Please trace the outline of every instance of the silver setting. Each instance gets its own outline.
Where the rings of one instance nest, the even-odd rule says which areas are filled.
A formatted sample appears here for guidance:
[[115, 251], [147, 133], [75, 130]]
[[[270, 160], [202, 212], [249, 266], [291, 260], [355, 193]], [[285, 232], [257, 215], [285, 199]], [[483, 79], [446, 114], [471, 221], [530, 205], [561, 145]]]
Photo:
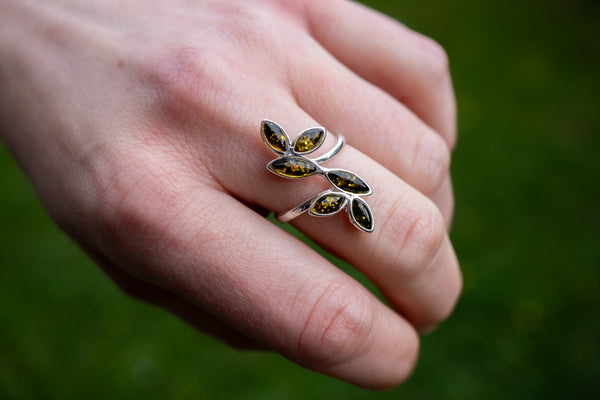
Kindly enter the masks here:
[[[359, 197], [371, 195], [373, 190], [360, 176], [348, 170], [337, 168], [327, 168], [320, 165], [337, 155], [341, 150], [345, 142], [344, 137], [340, 136], [332, 149], [318, 158], [312, 159], [304, 156], [319, 149], [325, 140], [327, 132], [324, 127], [314, 127], [305, 129], [298, 134], [293, 143], [285, 130], [278, 124], [272, 120], [264, 119], [261, 123], [261, 136], [266, 145], [280, 157], [269, 162], [266, 167], [270, 172], [287, 179], [298, 179], [316, 175], [322, 175], [332, 188], [308, 199], [290, 210], [282, 212], [276, 214], [276, 219], [282, 223], [286, 223], [308, 211], [311, 216], [326, 217], [339, 213], [342, 209], [346, 209], [347, 215], [354, 226], [365, 232], [372, 232], [374, 228], [374, 220], [372, 212], [367, 203]], [[286, 158], [293, 158], [310, 164], [316, 168], [316, 172], [304, 176], [294, 177], [282, 175], [274, 170], [272, 166], [277, 161]], [[335, 185], [327, 174], [333, 171], [340, 171], [355, 177], [367, 187], [368, 191], [363, 193], [355, 193]], [[330, 194], [343, 197], [343, 203], [338, 210], [328, 214], [319, 214], [312, 211], [314, 203], [321, 198]], [[286, 151], [281, 151], [274, 148], [268, 141], [262, 128], [265, 123], [273, 124], [280, 130], [286, 141]], [[319, 142], [312, 149], [302, 152], [293, 151], [297, 140], [310, 130], [319, 130], [323, 132]], [[354, 214], [352, 206], [355, 200], [364, 206], [368, 212], [370, 220], [370, 228], [361, 225]]]
[[336, 144], [331, 150], [320, 157], [316, 159], [314, 159], [315, 163], [319, 164], [328, 161], [340, 152], [345, 142], [345, 141], [344, 137], [340, 135]]

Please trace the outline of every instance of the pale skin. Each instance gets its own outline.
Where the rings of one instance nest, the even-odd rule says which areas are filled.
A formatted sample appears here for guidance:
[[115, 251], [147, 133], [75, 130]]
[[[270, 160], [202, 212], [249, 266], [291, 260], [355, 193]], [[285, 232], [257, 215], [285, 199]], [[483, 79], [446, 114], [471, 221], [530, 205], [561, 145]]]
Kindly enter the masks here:
[[[359, 386], [379, 389], [393, 387], [407, 378], [418, 359], [419, 331], [433, 328], [450, 315], [462, 287], [461, 274], [447, 231], [452, 216], [453, 198], [449, 174], [450, 153], [455, 141], [455, 104], [446, 55], [437, 43], [370, 9], [342, 0], [205, 0], [148, 1], [6, 0], [0, 14], [0, 136], [30, 180], [51, 217], [84, 248], [125, 292], [163, 307], [198, 328], [235, 346], [272, 349], [303, 366]], [[327, 166], [350, 169], [366, 180], [374, 191], [367, 199], [377, 224], [373, 234], [355, 229], [343, 213], [325, 219], [302, 215], [291, 223], [331, 253], [343, 258], [373, 281], [389, 301], [389, 306], [300, 241], [264, 218], [265, 210], [283, 211], [329, 187], [319, 176], [291, 181], [270, 174], [264, 166], [276, 156], [264, 145], [258, 130], [264, 117], [278, 122], [292, 137], [310, 126], [325, 126], [330, 133], [318, 155], [333, 147], [337, 133], [345, 135], [347, 145]]]

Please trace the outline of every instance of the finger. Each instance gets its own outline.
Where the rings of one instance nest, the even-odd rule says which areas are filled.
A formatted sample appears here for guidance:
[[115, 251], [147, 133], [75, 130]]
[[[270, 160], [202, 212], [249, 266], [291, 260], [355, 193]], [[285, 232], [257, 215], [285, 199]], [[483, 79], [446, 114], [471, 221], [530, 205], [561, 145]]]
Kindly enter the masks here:
[[113, 282], [126, 294], [138, 300], [156, 305], [163, 308], [195, 328], [201, 331], [211, 335], [233, 347], [241, 349], [264, 350], [263, 346], [236, 331], [203, 310], [184, 300], [175, 294], [159, 287], [137, 279], [129, 275], [113, 265], [105, 258], [101, 256], [95, 256], [96, 262]]
[[148, 144], [141, 143], [125, 158], [129, 168], [116, 167], [121, 173], [110, 174], [111, 192], [105, 193], [100, 200], [104, 206], [102, 240], [98, 245], [112, 262], [126, 269], [130, 274], [175, 293], [256, 341], [307, 367], [362, 386], [383, 388], [393, 386], [406, 377], [414, 364], [419, 341], [412, 327], [358, 283], [329, 263], [301, 242], [286, 233], [226, 194], [210, 188], [189, 171], [189, 161], [176, 158], [166, 163], [158, 156], [163, 151], [151, 150], [146, 160], [137, 161]]
[[[329, 187], [318, 176], [300, 180], [286, 180], [268, 173], [264, 166], [276, 157], [260, 139], [260, 119], [267, 118], [280, 122], [292, 135], [308, 127], [321, 125], [300, 108], [279, 82], [251, 79], [238, 70], [221, 63], [213, 66], [207, 74], [207, 63], [193, 54], [184, 65], [177, 64], [177, 79], [169, 81], [162, 89], [180, 101], [162, 103], [160, 109], [168, 119], [165, 131], [190, 132], [190, 123], [202, 130], [200, 134], [170, 135], [178, 157], [187, 156], [186, 166], [198, 171], [198, 178], [208, 174], [231, 194], [249, 204], [276, 211], [286, 210]], [[346, 169], [351, 168], [368, 181], [376, 194], [368, 199], [380, 224], [371, 235], [355, 231], [342, 216], [319, 219], [304, 217], [293, 223], [299, 226], [308, 218], [308, 225], [300, 226], [306, 234], [351, 263], [371, 278], [382, 290], [398, 310], [419, 328], [438, 323], [447, 317], [453, 308], [461, 288], [462, 281], [454, 253], [446, 234], [443, 218], [435, 205], [428, 199], [394, 174], [362, 153], [349, 146], [331, 164]], [[233, 86], [219, 86], [217, 92], [207, 80], [207, 76], [215, 79], [215, 75], [232, 81]], [[330, 135], [322, 148], [329, 149], [336, 140]], [[180, 113], [182, 103], [186, 105], [185, 109], [195, 111], [182, 117]], [[196, 88], [211, 89], [208, 93]]]
[[449, 173], [448, 173], [438, 191], [430, 196], [432, 200], [437, 206], [444, 218], [446, 225], [447, 230], [449, 231], [451, 226], [454, 212], [454, 199], [452, 185], [452, 181]]
[[[394, 174], [351, 146], [347, 146], [328, 166], [349, 169], [366, 179], [375, 194], [367, 199], [379, 224], [373, 234], [358, 233], [342, 215], [327, 218], [301, 217], [293, 223], [315, 241], [351, 263], [374, 281], [397, 309], [419, 328], [436, 324], [447, 317], [453, 308], [461, 288], [462, 281], [455, 256], [447, 235], [443, 218], [435, 205], [428, 199]], [[326, 189], [329, 185], [317, 176], [301, 180], [286, 180], [265, 171], [265, 164], [276, 157], [262, 142], [257, 131], [256, 136], [246, 135], [236, 141], [219, 138], [211, 154], [215, 178], [232, 193], [247, 201], [275, 211], [288, 209]], [[293, 100], [282, 97], [270, 99], [276, 106], [269, 116], [294, 132], [319, 124], [297, 107]], [[251, 116], [240, 114], [227, 131], [236, 132], [250, 132], [259, 129]], [[336, 139], [330, 137], [323, 147], [327, 150]], [[234, 173], [223, 165], [239, 165]]]
[[362, 77], [385, 90], [406, 105], [443, 137], [452, 149], [455, 142], [456, 132], [456, 113], [455, 99], [449, 72], [447, 56], [441, 47], [434, 41], [409, 29], [388, 17], [366, 7], [350, 1], [333, 0], [306, 7], [306, 14], [311, 33], [329, 52]]
[[[334, 132], [342, 132], [351, 144], [380, 163], [417, 189], [429, 196], [438, 192], [448, 174], [450, 159], [450, 152], [444, 140], [402, 104], [382, 90], [365, 81], [330, 57], [326, 52], [318, 50], [312, 57], [302, 57], [308, 60], [297, 64], [294, 85], [295, 98], [299, 105], [311, 115]], [[452, 196], [448, 189], [439, 199], [447, 203], [446, 197]], [[310, 62], [314, 59], [320, 62]]]
[[377, 226], [376, 231], [367, 235], [357, 231], [341, 216], [324, 219], [303, 215], [292, 223], [318, 243], [355, 266], [375, 283], [396, 309], [419, 329], [425, 329], [446, 319], [453, 309], [462, 287], [462, 280], [457, 260], [447, 234], [445, 222], [438, 208], [428, 199], [391, 173], [349, 146], [328, 167], [349, 168], [366, 180], [373, 189], [373, 195], [365, 199], [372, 209]]

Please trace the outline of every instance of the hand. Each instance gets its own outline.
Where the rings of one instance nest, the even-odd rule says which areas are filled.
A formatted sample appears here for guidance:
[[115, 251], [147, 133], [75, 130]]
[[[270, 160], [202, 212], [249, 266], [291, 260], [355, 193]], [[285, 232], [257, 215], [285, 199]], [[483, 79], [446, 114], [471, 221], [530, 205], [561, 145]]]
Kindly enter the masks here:
[[[418, 330], [436, 325], [450, 314], [461, 289], [461, 276], [446, 230], [452, 215], [453, 202], [448, 167], [455, 136], [455, 104], [444, 51], [434, 42], [369, 9], [347, 1], [287, 0], [130, 2], [58, 0], [43, 2], [8, 0], [0, 17], [0, 132], [5, 143], [25, 171], [51, 216], [88, 251], [125, 292], [162, 306], [204, 331], [237, 346], [269, 348], [308, 368], [369, 388], [393, 387], [408, 376], [418, 355]], [[384, 305], [370, 292], [298, 240], [264, 218], [265, 210], [283, 211], [326, 188], [320, 178], [287, 181], [270, 174], [264, 167], [274, 157], [259, 137], [260, 121], [265, 117], [279, 122], [292, 136], [308, 126], [326, 126], [330, 133], [322, 151], [332, 148], [336, 133], [344, 134], [348, 144], [328, 165], [353, 170], [368, 182], [375, 192], [368, 199], [378, 225], [371, 235], [357, 230], [342, 216], [323, 218], [301, 216], [292, 223], [317, 243], [355, 266], [378, 286], [393, 308]]]

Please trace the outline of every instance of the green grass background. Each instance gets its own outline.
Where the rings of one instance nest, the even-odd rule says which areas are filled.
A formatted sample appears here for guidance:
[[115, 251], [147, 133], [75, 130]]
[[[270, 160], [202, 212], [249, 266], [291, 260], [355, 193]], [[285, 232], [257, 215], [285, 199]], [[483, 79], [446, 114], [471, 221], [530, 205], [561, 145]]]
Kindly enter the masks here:
[[423, 338], [420, 362], [411, 380], [396, 390], [373, 394], [300, 368], [274, 354], [237, 352], [195, 331], [159, 309], [136, 302], [121, 294], [72, 242], [61, 233], [45, 215], [28, 184], [4, 149], [0, 147], [0, 399], [219, 398], [262, 399], [483, 399], [591, 399], [600, 389], [600, 188], [600, 5], [594, 1], [521, 0], [373, 1], [365, 2], [441, 42], [449, 54], [459, 107], [459, 142], [452, 161], [457, 205], [452, 236], [465, 277], [464, 293], [453, 316], [434, 333]]

